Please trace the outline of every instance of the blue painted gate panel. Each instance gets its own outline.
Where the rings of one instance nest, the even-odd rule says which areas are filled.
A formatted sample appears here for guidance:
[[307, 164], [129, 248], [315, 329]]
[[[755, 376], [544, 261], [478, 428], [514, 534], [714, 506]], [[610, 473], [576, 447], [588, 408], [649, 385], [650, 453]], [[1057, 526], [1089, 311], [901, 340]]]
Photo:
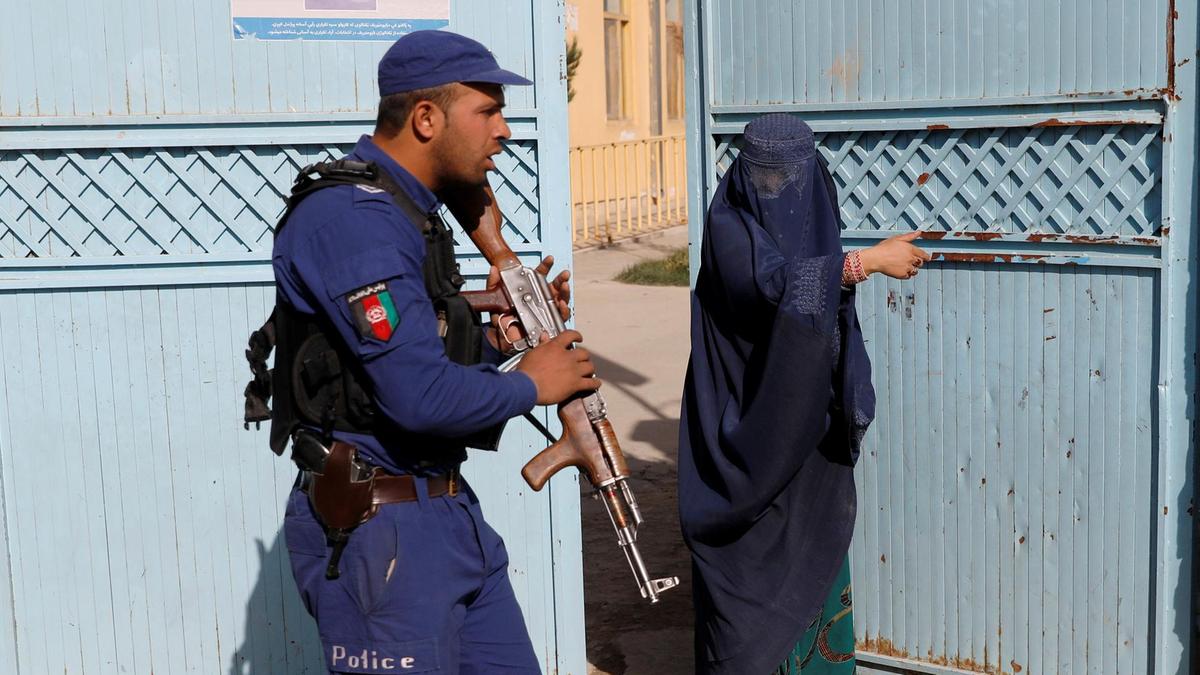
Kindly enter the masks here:
[[1166, 41], [1168, 0], [1057, 0], [1000, 0], [992, 2], [953, 0], [913, 0], [904, 2], [805, 0], [714, 0], [702, 2], [706, 19], [704, 39], [711, 57], [709, 104], [717, 108], [785, 104], [858, 103], [873, 105], [896, 101], [1004, 100], [1018, 97], [1092, 94], [1125, 97], [1141, 93], [1148, 94], [1167, 86]]
[[857, 628], [866, 651], [909, 655], [972, 670], [1129, 673], [1146, 673], [1150, 640], [1152, 528], [1154, 434], [1152, 357], [1155, 338], [1154, 270], [1071, 266], [948, 263], [931, 267], [911, 283], [871, 280], [860, 309], [882, 409], [858, 476], [861, 508], [853, 553]]
[[[688, 101], [695, 212], [699, 212], [738, 152], [744, 125], [758, 113], [787, 110], [809, 120], [839, 188], [846, 247], [867, 246], [898, 232], [920, 230], [935, 260], [911, 282], [874, 278], [859, 290], [859, 311], [873, 364], [880, 409], [858, 469], [859, 515], [851, 551], [860, 670], [867, 672], [1175, 673], [1190, 663], [1192, 420], [1195, 392], [1195, 164], [1195, 110], [1184, 91], [1197, 85], [1194, 66], [1174, 56], [1195, 50], [1197, 13], [1169, 1], [868, 2], [699, 0], [690, 4], [688, 53], [698, 72]], [[694, 218], [692, 244], [698, 243], [703, 223]]]
[[[9, 31], [0, 46], [0, 82], [6, 83], [0, 99], [0, 117], [91, 117], [213, 114], [318, 113], [325, 122], [339, 113], [374, 113], [377, 101], [376, 66], [386, 43], [372, 42], [234, 40], [229, 1], [184, 3], [153, 0], [84, 0], [78, 3], [53, 0], [46, 2], [6, 2], [0, 9], [0, 18]], [[546, 12], [562, 5], [518, 0], [498, 3], [452, 0], [450, 29], [483, 38], [504, 66], [533, 77], [543, 60], [538, 50], [546, 45], [531, 39], [550, 25]], [[515, 88], [508, 97], [511, 108], [524, 110], [535, 107], [535, 91]], [[69, 49], [46, 49], [48, 39]]]
[[[295, 469], [266, 450], [265, 432], [241, 430], [245, 338], [266, 317], [273, 299], [269, 255], [272, 229], [295, 171], [307, 163], [340, 155], [373, 126], [376, 63], [387, 43], [233, 41], [228, 2], [18, 2], [0, 5], [0, 23], [22, 27], [0, 42], [0, 506], [4, 537], [0, 552], [0, 671], [27, 673], [60, 672], [323, 672], [314, 628], [294, 589], [280, 532], [283, 502]], [[560, 78], [562, 2], [454, 0], [450, 28], [484, 40], [503, 63], [532, 77], [537, 86], [510, 91], [508, 111], [515, 137], [498, 159], [493, 185], [508, 219], [505, 236], [528, 261], [549, 253], [570, 265], [569, 232], [542, 223], [567, 222], [565, 177], [541, 169], [566, 161], [565, 88]], [[508, 542], [513, 582], [546, 672], [585, 672], [577, 478], [562, 474], [542, 493], [532, 493], [519, 477], [519, 467], [545, 442], [525, 423], [513, 423], [497, 455], [475, 454], [465, 467], [491, 522]], [[469, 245], [458, 253], [472, 284], [481, 285], [486, 267]], [[70, 49], [36, 48], [51, 33]]]

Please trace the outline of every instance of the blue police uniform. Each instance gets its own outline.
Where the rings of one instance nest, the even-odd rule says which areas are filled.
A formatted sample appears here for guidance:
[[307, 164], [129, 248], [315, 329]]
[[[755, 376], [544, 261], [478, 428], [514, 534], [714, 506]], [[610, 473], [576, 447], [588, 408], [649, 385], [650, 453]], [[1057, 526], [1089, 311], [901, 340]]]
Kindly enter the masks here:
[[[316, 190], [296, 207], [277, 236], [273, 254], [278, 300], [301, 314], [321, 316], [358, 361], [371, 386], [377, 408], [387, 422], [376, 435], [334, 431], [334, 438], [355, 445], [362, 459], [393, 474], [415, 476], [418, 500], [382, 505], [375, 516], [354, 530], [342, 555], [338, 579], [325, 578], [330, 551], [324, 531], [305, 493], [295, 488], [288, 499], [284, 529], [295, 579], [306, 607], [316, 618], [329, 671], [340, 673], [537, 673], [541, 672], [507, 574], [508, 557], [502, 539], [484, 520], [475, 494], [465, 483], [458, 493], [430, 498], [425, 477], [454, 469], [466, 454], [459, 439], [533, 409], [537, 388], [524, 373], [500, 373], [495, 364], [501, 356], [489, 347], [484, 354], [493, 362], [464, 367], [447, 358], [421, 271], [426, 247], [419, 225], [409, 220], [386, 191], [367, 185], [344, 185]], [[381, 93], [411, 90], [413, 83], [429, 82], [427, 69], [415, 71], [424, 81], [394, 71], [414, 68], [411, 57], [389, 67], [389, 59], [432, 48], [452, 57], [457, 49], [470, 52], [457, 62], [496, 63], [478, 43], [442, 30], [439, 35], [412, 35], [398, 42], [380, 64]], [[348, 158], [377, 164], [425, 213], [440, 207], [436, 196], [364, 135]], [[441, 445], [432, 464], [422, 444]], [[506, 83], [527, 80], [500, 70]], [[494, 81], [490, 80], [456, 77], [450, 81]], [[455, 77], [453, 68], [438, 77]]]

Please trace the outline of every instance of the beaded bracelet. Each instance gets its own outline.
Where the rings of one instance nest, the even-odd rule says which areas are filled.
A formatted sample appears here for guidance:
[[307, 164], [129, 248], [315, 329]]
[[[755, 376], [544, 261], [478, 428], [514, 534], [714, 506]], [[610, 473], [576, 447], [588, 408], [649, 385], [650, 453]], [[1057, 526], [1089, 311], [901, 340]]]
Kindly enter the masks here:
[[862, 282], [866, 280], [867, 276], [861, 262], [859, 251], [853, 251], [845, 256], [842, 274], [842, 284], [845, 286], [851, 286]]

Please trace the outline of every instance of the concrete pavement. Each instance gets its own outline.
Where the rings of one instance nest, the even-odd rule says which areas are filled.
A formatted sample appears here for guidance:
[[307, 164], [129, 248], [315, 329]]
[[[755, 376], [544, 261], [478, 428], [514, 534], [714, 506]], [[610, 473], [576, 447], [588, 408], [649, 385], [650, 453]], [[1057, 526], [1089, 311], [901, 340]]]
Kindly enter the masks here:
[[631, 467], [632, 485], [646, 520], [639, 533], [639, 546], [652, 576], [678, 575], [683, 585], [664, 594], [660, 602], [652, 606], [638, 595], [631, 573], [619, 549], [602, 504], [588, 497], [583, 502], [584, 575], [589, 672], [598, 675], [683, 675], [693, 672], [690, 558], [679, 534], [676, 495], [677, 436], [681, 390], [689, 351], [689, 290], [685, 287], [628, 286], [611, 280], [629, 264], [665, 257], [672, 249], [687, 245], [687, 227], [682, 225], [604, 248], [579, 252], [574, 255], [573, 278], [577, 326], [605, 384], [602, 389], [614, 428]]

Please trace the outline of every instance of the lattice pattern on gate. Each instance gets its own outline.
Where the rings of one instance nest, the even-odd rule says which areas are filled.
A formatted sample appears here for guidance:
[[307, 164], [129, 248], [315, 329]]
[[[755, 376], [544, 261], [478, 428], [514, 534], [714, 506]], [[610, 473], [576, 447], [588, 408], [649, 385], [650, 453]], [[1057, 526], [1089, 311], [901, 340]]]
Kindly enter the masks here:
[[[270, 250], [272, 229], [283, 209], [283, 199], [299, 168], [310, 163], [339, 157], [351, 149], [350, 145], [290, 145], [0, 152], [0, 258], [102, 257], [201, 254], [235, 254]], [[510, 242], [540, 242], [536, 145], [530, 141], [514, 141], [496, 159], [499, 177], [493, 181], [500, 204], [509, 220], [507, 227]]]
[[[1161, 127], [1148, 125], [1081, 126], [830, 133], [817, 134], [818, 142], [839, 187], [843, 219], [849, 230], [925, 230], [1147, 237], [1158, 236], [1161, 223]], [[739, 134], [715, 136], [718, 177], [723, 175], [738, 153]]]

